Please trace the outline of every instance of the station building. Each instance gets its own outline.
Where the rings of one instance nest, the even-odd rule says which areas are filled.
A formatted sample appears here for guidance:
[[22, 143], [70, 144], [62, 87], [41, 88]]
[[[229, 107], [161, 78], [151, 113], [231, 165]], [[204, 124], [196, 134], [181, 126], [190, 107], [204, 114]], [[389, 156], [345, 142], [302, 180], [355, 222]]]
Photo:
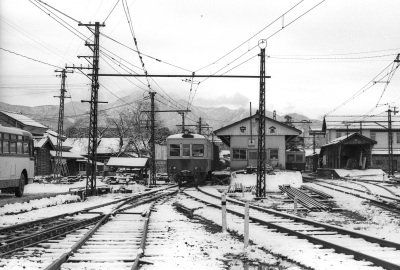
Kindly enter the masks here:
[[[228, 146], [230, 153], [230, 166], [231, 170], [240, 170], [249, 167], [257, 167], [258, 127], [259, 129], [259, 114], [255, 114], [214, 131], [217, 137], [220, 138], [223, 143]], [[275, 168], [286, 169], [286, 143], [291, 140], [300, 135], [301, 131], [284, 123], [275, 120], [265, 116], [265, 159], [266, 163]]]

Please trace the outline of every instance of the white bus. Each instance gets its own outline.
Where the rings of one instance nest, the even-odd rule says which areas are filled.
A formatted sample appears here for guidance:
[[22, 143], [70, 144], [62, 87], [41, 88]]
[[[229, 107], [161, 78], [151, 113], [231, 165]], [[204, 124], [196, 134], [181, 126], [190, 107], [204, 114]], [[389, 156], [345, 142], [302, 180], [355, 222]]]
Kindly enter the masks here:
[[0, 125], [0, 191], [6, 193], [14, 192], [17, 197], [21, 197], [23, 194], [25, 185], [33, 182], [34, 171], [33, 140], [32, 134], [23, 130], [15, 128], [5, 127]]

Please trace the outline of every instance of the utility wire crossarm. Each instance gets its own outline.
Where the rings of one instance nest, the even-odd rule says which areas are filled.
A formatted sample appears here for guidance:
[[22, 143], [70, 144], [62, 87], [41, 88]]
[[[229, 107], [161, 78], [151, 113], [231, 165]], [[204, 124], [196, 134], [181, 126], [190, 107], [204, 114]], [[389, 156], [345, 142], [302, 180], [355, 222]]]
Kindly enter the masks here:
[[[190, 75], [178, 74], [174, 75], [166, 74], [98, 74], [98, 76], [103, 77], [146, 77], [167, 78], [185, 78], [189, 77], [202, 78], [241, 78], [250, 79], [259, 78], [262, 76], [242, 75]], [[263, 76], [263, 78], [272, 78], [269, 76]], [[93, 74], [87, 74], [90, 76]]]

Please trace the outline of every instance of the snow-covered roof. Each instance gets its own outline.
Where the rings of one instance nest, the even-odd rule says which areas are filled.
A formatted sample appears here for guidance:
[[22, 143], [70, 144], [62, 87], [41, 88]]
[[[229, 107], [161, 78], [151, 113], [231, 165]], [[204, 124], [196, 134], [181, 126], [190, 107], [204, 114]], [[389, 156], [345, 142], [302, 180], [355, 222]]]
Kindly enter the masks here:
[[147, 163], [148, 159], [149, 158], [131, 158], [115, 157], [111, 157], [107, 163], [107, 166], [126, 167], [133, 167], [137, 168], [141, 167], [145, 167]]
[[[372, 149], [372, 155], [388, 155], [388, 149]], [[400, 155], [400, 149], [393, 149], [393, 154], [396, 155]]]
[[[305, 155], [308, 156], [314, 155], [314, 150], [312, 149], [305, 149]], [[320, 148], [316, 148], [315, 151], [316, 154], [319, 154], [320, 152]]]
[[[121, 151], [119, 144], [119, 138], [101, 138], [100, 143], [97, 148], [97, 153], [100, 154], [108, 154], [117, 153]], [[69, 145], [72, 147], [70, 151], [73, 152], [78, 153], [82, 155], [86, 155], [88, 150], [88, 138], [68, 138], [63, 144]], [[128, 141], [128, 139], [124, 139], [124, 144], [122, 148], [122, 150], [126, 148]]]
[[6, 111], [0, 111], [2, 113], [6, 115], [11, 118], [12, 118], [25, 125], [30, 126], [38, 127], [43, 128], [47, 128], [47, 127], [43, 125], [28, 117], [21, 114], [8, 112]]
[[[178, 133], [180, 134], [176, 134], [168, 136], [167, 139], [182, 139], [183, 133]], [[189, 134], [194, 137], [191, 138], [200, 138], [205, 139], [205, 136], [203, 135], [193, 133]]]
[[335, 139], [322, 146], [323, 148], [329, 146], [329, 145], [333, 145], [341, 143], [341, 142], [349, 139], [349, 140], [354, 137], [358, 137], [363, 139], [369, 142], [376, 144], [376, 141], [373, 140], [360, 134], [356, 132], [346, 135], [342, 136]]
[[[63, 151], [62, 154], [62, 158], [77, 159], [83, 159], [84, 157], [78, 154], [71, 152], [67, 152]], [[55, 157], [56, 155], [56, 151], [52, 151], [51, 149], [50, 154], [51, 156]]]
[[54, 145], [48, 137], [46, 136], [47, 137], [43, 137], [39, 139], [34, 139], [34, 147], [37, 148], [41, 148], [49, 141], [52, 146], [53, 148], [53, 150], [56, 144]]

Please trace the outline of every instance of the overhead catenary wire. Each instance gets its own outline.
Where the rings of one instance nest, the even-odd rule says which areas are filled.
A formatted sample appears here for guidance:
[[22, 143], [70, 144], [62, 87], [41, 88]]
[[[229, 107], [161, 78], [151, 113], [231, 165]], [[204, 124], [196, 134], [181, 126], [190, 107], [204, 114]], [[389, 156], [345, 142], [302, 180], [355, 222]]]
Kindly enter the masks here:
[[62, 68], [60, 67], [55, 65], [39, 60], [33, 58], [17, 53], [13, 51], [8, 50], [1, 47], [0, 48], [2, 50], [8, 52], [12, 54], [14, 54], [21, 57], [37, 62], [43, 64], [53, 67], [58, 68]]

